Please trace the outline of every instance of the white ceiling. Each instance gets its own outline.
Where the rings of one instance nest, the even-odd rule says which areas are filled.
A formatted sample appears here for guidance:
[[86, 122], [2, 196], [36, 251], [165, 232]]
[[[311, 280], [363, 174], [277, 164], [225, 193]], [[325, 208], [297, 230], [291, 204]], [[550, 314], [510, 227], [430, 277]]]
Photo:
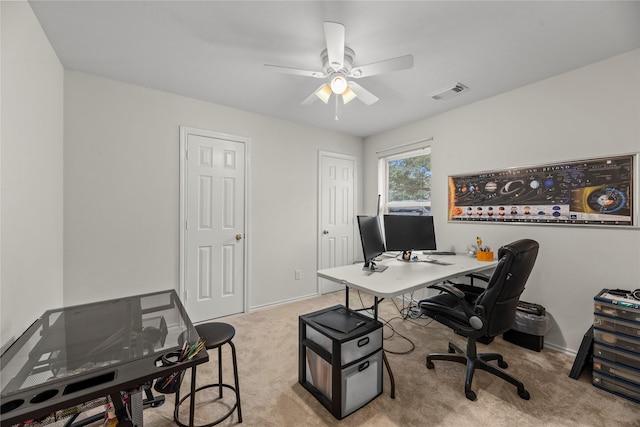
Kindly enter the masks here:
[[[35, 13], [64, 67], [235, 108], [364, 137], [452, 109], [640, 47], [640, 1], [253, 1], [29, 1]], [[359, 79], [358, 83], [381, 99], [369, 107], [357, 99], [339, 108], [339, 120], [335, 120], [335, 102], [326, 105], [319, 101], [309, 106], [299, 104], [322, 83], [315, 78], [276, 73], [263, 67], [266, 63], [310, 70], [322, 70], [320, 53], [325, 47], [323, 21], [341, 22], [346, 28], [346, 45], [356, 52], [355, 65], [362, 65], [408, 54], [413, 54], [415, 66], [411, 69]], [[434, 101], [429, 94], [456, 82], [468, 85], [469, 91], [447, 100]]]

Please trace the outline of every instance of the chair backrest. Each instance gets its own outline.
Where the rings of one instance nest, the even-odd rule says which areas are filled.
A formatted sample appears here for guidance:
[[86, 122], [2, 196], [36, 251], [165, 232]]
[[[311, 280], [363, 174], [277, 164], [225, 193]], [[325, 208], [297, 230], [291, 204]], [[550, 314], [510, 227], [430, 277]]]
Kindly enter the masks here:
[[511, 328], [515, 320], [517, 306], [520, 296], [525, 289], [525, 285], [535, 263], [539, 247], [536, 241], [529, 239], [524, 239], [502, 246], [498, 252], [499, 262], [490, 279], [486, 289], [478, 298], [475, 307], [482, 306], [486, 323], [486, 335], [492, 337], [499, 335]]

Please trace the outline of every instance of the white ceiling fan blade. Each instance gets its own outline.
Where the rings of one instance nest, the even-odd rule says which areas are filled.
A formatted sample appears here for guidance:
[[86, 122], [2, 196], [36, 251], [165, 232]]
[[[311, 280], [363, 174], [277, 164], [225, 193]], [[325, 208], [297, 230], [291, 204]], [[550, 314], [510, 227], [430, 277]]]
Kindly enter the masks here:
[[324, 28], [329, 65], [336, 71], [344, 67], [344, 63], [345, 30], [345, 28], [342, 24], [333, 22], [324, 22]]
[[327, 89], [324, 89], [325, 87], [328, 88], [328, 94], [330, 97], [331, 93], [331, 92], [330, 88], [328, 84], [325, 83], [321, 85], [309, 95], [306, 99], [301, 102], [301, 105], [310, 105], [319, 99], [326, 103], [325, 104], [329, 101], [327, 96], [327, 101], [323, 101], [325, 100], [319, 97], [321, 96], [317, 94], [319, 93], [323, 94], [321, 93], [327, 94]]
[[358, 84], [354, 82], [349, 82], [349, 86], [351, 89], [357, 96], [361, 101], [367, 105], [372, 105], [380, 99], [374, 95], [370, 92]]
[[414, 64], [413, 55], [406, 55], [399, 57], [385, 60], [353, 68], [350, 73], [350, 77], [358, 78], [371, 76], [395, 71], [412, 68]]
[[264, 64], [264, 67], [272, 71], [288, 74], [298, 75], [316, 78], [323, 78], [327, 77], [327, 74], [321, 71], [316, 71], [306, 70], [288, 67], [278, 66], [276, 65]]

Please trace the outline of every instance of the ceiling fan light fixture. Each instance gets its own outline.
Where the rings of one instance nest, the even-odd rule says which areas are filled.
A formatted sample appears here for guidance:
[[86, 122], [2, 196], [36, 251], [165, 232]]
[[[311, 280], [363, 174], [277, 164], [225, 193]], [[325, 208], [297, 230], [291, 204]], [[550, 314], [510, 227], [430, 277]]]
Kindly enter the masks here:
[[343, 76], [339, 75], [333, 78], [331, 82], [331, 90], [338, 95], [340, 95], [347, 90], [348, 86], [347, 80], [343, 77]]
[[347, 87], [345, 91], [342, 94], [343, 103], [346, 104], [351, 101], [357, 97], [357, 94], [353, 91], [352, 91], [350, 87]]
[[315, 92], [316, 96], [322, 100], [325, 104], [327, 104], [329, 100], [332, 93], [332, 90], [329, 85], [325, 84], [322, 87]]

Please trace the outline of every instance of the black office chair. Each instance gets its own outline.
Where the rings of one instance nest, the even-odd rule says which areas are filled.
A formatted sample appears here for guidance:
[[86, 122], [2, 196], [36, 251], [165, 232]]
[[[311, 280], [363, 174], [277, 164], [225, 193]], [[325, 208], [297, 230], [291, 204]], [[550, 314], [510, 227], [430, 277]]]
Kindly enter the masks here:
[[[492, 338], [510, 329], [515, 320], [517, 305], [536, 259], [539, 246], [535, 240], [523, 239], [501, 247], [498, 252], [499, 262], [489, 280], [486, 290], [475, 299], [475, 304], [470, 303], [464, 298], [469, 296], [454, 286], [447, 284], [437, 284], [429, 287], [441, 290], [440, 294], [427, 298], [418, 303], [422, 313], [451, 328], [455, 333], [467, 337], [466, 353], [450, 341], [447, 354], [429, 354], [426, 359], [427, 369], [434, 369], [433, 360], [451, 361], [466, 364], [465, 396], [470, 400], [476, 400], [476, 394], [470, 389], [475, 369], [482, 369], [499, 377], [516, 386], [519, 396], [527, 401], [530, 397], [522, 382], [503, 371], [508, 366], [501, 355], [496, 353], [477, 354], [476, 341], [481, 338]], [[497, 360], [498, 367], [487, 362]]]

